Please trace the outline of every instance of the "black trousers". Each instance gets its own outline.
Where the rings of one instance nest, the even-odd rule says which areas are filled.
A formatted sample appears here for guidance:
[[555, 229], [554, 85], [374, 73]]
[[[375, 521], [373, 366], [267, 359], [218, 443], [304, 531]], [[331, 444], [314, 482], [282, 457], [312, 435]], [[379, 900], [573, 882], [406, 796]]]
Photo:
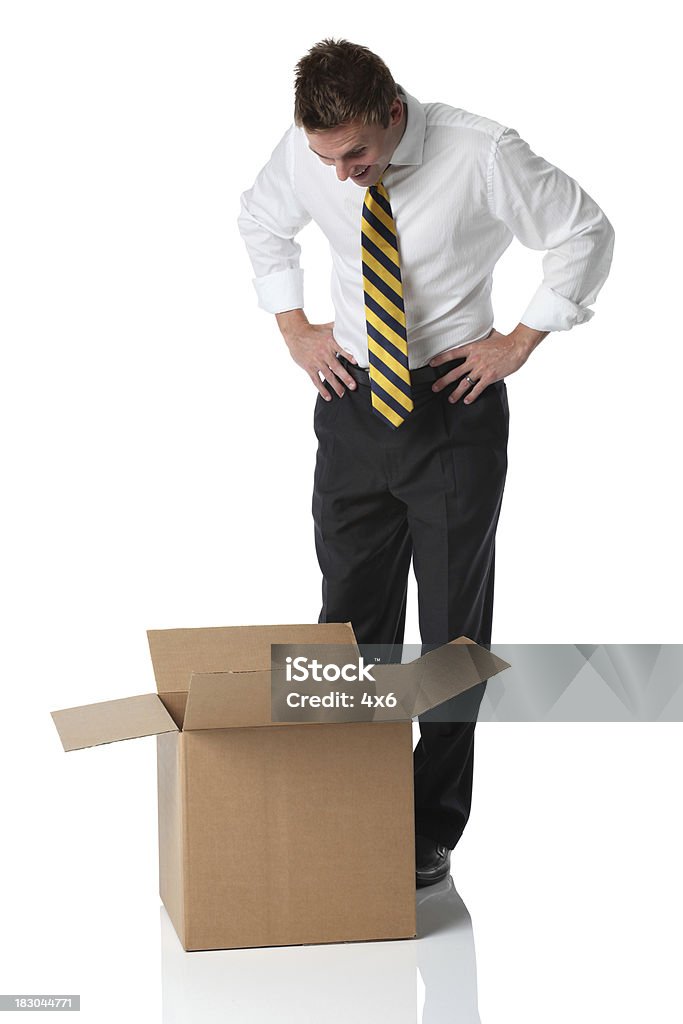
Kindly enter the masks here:
[[[404, 638], [408, 580], [411, 558], [418, 587], [419, 625], [423, 652], [463, 635], [487, 647], [491, 641], [496, 531], [506, 476], [509, 415], [505, 381], [490, 384], [471, 405], [447, 400], [457, 381], [434, 394], [431, 380], [412, 384], [415, 408], [395, 431], [372, 411], [369, 381], [358, 373], [358, 387], [328, 401], [318, 395], [313, 423], [318, 441], [312, 506], [317, 554], [323, 577], [320, 622], [351, 622], [359, 645], [380, 644], [400, 653]], [[420, 718], [420, 739], [414, 751], [416, 832], [453, 848], [463, 833], [471, 809], [475, 721], [486, 683]], [[461, 358], [433, 369], [439, 377], [465, 361]]]

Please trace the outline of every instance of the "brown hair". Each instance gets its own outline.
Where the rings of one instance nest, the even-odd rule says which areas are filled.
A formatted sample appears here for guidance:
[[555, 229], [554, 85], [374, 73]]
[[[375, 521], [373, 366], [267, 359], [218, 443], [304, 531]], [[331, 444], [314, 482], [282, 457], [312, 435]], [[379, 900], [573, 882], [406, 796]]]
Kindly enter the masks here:
[[311, 132], [324, 131], [359, 119], [363, 125], [377, 124], [386, 129], [390, 122], [390, 109], [398, 94], [396, 83], [384, 62], [366, 47], [341, 39], [326, 38], [311, 48], [295, 67], [295, 93], [294, 122]]

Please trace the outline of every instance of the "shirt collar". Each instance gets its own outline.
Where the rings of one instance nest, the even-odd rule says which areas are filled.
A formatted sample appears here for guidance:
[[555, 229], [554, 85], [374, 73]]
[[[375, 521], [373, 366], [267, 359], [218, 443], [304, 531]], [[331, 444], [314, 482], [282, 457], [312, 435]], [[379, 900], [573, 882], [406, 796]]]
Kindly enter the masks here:
[[402, 137], [391, 158], [391, 166], [400, 165], [421, 165], [423, 161], [423, 153], [426, 125], [426, 117], [421, 103], [397, 82], [397, 90], [401, 99], [406, 102], [408, 115], [407, 123]]

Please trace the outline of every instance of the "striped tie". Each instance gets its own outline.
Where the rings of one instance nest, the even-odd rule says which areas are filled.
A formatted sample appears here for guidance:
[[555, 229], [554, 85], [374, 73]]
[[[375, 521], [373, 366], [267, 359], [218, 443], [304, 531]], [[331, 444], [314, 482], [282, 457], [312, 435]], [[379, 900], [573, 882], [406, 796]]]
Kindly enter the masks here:
[[413, 407], [408, 356], [406, 324], [396, 230], [388, 195], [381, 178], [377, 184], [368, 187], [365, 195], [361, 225], [362, 261], [372, 407], [376, 414], [393, 428], [399, 427]]

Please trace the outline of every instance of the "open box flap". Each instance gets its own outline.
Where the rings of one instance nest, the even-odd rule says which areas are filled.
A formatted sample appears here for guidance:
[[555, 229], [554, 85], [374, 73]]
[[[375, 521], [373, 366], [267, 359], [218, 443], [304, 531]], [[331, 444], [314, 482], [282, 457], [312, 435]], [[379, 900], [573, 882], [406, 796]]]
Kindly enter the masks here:
[[52, 712], [51, 714], [65, 751], [69, 751], [117, 741], [155, 735], [179, 730], [157, 695], [152, 693], [96, 703]]
[[347, 643], [355, 646], [356, 642], [351, 623], [287, 624], [147, 630], [147, 634], [158, 692], [188, 691], [191, 674], [270, 670], [271, 663], [271, 644]]
[[379, 664], [374, 670], [379, 690], [383, 692], [392, 689], [396, 695], [399, 706], [412, 718], [419, 716], [483, 681], [510, 667], [507, 662], [465, 637], [461, 637], [429, 652], [416, 660], [400, 666], [398, 672], [393, 671], [397, 666]]
[[271, 726], [271, 671], [192, 674], [183, 725], [184, 731], [262, 726]]

